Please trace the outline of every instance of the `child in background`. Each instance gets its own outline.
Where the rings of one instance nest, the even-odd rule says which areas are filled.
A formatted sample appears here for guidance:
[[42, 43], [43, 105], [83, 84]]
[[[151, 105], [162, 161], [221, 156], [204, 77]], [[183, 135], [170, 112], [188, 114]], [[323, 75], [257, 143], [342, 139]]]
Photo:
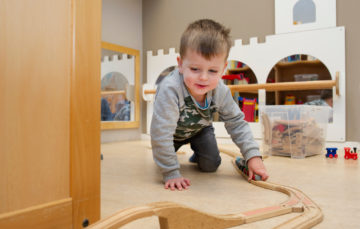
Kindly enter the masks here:
[[258, 145], [253, 138], [250, 127], [244, 119], [244, 115], [233, 99], [229, 89], [220, 79], [226, 67], [231, 43], [229, 35], [230, 31], [217, 22], [207, 19], [203, 19], [191, 23], [181, 37], [180, 55], [177, 59], [179, 67], [163, 79], [158, 87], [154, 105], [154, 111], [151, 124], [151, 141], [154, 160], [161, 170], [166, 189], [177, 190], [187, 189], [190, 185], [190, 180], [182, 177], [176, 151], [183, 145], [189, 143], [194, 153], [189, 160], [197, 164], [200, 170], [204, 172], [215, 172], [221, 161], [212, 124], [213, 113], [218, 113], [233, 141], [239, 148], [248, 166], [250, 179], [254, 173], [260, 175], [264, 181], [268, 176], [260, 154]]
[[305, 103], [305, 105], [311, 105], [324, 106], [328, 106], [333, 107], [333, 101], [332, 90], [330, 89], [326, 89], [321, 91], [320, 99], [311, 101]]
[[326, 90], [322, 90], [320, 95], [320, 99], [316, 100], [309, 101], [304, 104], [307, 105], [311, 105], [322, 106], [326, 106], [330, 107], [329, 112], [329, 117], [328, 122], [333, 122], [333, 111], [332, 106], [333, 108], [333, 102], [332, 89], [324, 89]]

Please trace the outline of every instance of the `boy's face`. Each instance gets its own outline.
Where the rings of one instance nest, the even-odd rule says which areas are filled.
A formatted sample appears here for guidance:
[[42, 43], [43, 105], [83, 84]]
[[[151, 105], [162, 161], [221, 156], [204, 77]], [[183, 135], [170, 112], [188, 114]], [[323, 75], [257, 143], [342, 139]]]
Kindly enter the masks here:
[[198, 102], [202, 102], [205, 98], [206, 93], [216, 88], [219, 81], [226, 67], [227, 63], [225, 59], [225, 53], [213, 57], [209, 60], [205, 59], [203, 56], [195, 51], [187, 49], [185, 56], [182, 60], [180, 57], [177, 58], [178, 62], [179, 71], [184, 77], [184, 82], [188, 89], [190, 93]]

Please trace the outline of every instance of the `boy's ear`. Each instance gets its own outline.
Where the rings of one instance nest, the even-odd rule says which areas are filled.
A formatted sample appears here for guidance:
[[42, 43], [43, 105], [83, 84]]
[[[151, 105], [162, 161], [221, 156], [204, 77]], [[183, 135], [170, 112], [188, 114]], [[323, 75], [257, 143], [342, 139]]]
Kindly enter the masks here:
[[183, 73], [182, 70], [183, 72], [182, 65], [182, 60], [180, 56], [178, 56], [177, 59], [179, 72], [182, 74]]

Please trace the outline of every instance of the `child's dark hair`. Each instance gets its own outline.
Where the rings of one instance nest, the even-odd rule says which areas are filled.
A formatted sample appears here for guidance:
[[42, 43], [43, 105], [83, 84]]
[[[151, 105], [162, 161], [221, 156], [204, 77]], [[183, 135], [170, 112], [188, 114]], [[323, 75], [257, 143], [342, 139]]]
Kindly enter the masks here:
[[188, 49], [195, 51], [202, 55], [204, 58], [209, 59], [217, 55], [226, 53], [225, 60], [227, 59], [231, 45], [230, 35], [230, 29], [226, 28], [222, 25], [210, 19], [201, 19], [190, 24], [182, 35], [181, 39], [180, 48], [180, 55], [183, 59]]
[[321, 92], [321, 96], [320, 94], [322, 100], [324, 100], [332, 98], [332, 90], [328, 89], [324, 90], [322, 90]]

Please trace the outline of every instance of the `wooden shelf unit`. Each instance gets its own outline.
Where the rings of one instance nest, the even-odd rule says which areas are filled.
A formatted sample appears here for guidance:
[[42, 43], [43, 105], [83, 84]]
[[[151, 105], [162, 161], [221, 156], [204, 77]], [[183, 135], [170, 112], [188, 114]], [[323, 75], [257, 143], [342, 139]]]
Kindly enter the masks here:
[[[331, 76], [326, 66], [319, 60], [297, 60], [299, 61], [285, 62], [278, 62], [272, 69], [269, 74], [267, 79], [272, 81], [276, 83], [281, 82], [295, 82], [294, 75], [297, 74], [318, 74], [318, 80], [331, 80]], [[305, 103], [308, 95], [320, 95], [321, 90], [313, 90], [293, 91], [291, 90], [289, 91], [266, 92], [266, 105], [282, 105], [285, 103], [285, 99], [286, 95], [294, 95], [298, 101], [298, 99]], [[251, 69], [247, 65], [246, 67], [229, 69], [227, 70], [227, 74], [235, 74], [244, 73], [250, 79], [248, 84], [258, 83], [255, 75]], [[244, 92], [240, 94], [242, 97], [251, 98], [257, 98], [257, 92]]]
[[[250, 67], [246, 66], [239, 68], [232, 68], [227, 70], [226, 73], [228, 75], [234, 74], [238, 74], [243, 73], [245, 77], [248, 77], [249, 79], [248, 84], [257, 84], [258, 82], [256, 77], [254, 73]], [[251, 99], [258, 99], [258, 91], [249, 91], [245, 92], [232, 92], [232, 95], [235, 101], [240, 96], [244, 98]], [[236, 101], [240, 108], [241, 110], [242, 108], [242, 107], [239, 102], [240, 101]], [[255, 121], [256, 123], [256, 119], [255, 117]]]
[[[317, 60], [300, 60], [302, 61], [287, 62], [289, 63], [280, 62], [274, 66], [274, 76], [275, 82], [291, 82], [295, 81], [294, 76], [296, 74], [318, 74], [318, 80], [331, 80], [331, 75], [327, 68], [321, 61]], [[273, 92], [275, 99], [275, 105], [281, 105], [285, 103], [285, 99], [286, 95], [294, 95], [297, 101], [300, 99], [303, 103], [307, 102], [307, 95], [320, 95], [321, 90], [305, 90], [303, 91], [283, 91]]]
[[[246, 66], [245, 67], [228, 69], [226, 72], [226, 74], [230, 75], [231, 74], [235, 74], [244, 73], [245, 76], [249, 78], [249, 84], [258, 84], [257, 79], [253, 71], [252, 71], [250, 67]], [[258, 92], [256, 91], [252, 91], [254, 92], [242, 92], [240, 96], [240, 93], [239, 96], [245, 97], [250, 99], [257, 98], [258, 96]], [[234, 97], [234, 94], [233, 95]]]

